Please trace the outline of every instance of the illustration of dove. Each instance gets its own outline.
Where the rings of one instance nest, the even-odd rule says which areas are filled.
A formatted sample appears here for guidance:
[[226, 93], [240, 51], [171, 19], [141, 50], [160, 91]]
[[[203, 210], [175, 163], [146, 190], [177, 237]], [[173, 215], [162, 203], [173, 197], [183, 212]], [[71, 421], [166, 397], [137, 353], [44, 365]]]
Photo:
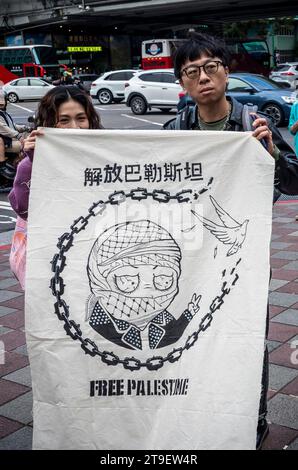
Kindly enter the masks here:
[[238, 252], [238, 251], [242, 246], [244, 242], [246, 237], [247, 227], [249, 220], [245, 220], [243, 223], [239, 223], [228, 214], [217, 202], [212, 196], [209, 196], [212, 203], [223, 225], [220, 225], [208, 219], [197, 214], [194, 210], [190, 210], [200, 221], [217, 239], [223, 243], [228, 245], [232, 245], [228, 251], [226, 256], [230, 256]]

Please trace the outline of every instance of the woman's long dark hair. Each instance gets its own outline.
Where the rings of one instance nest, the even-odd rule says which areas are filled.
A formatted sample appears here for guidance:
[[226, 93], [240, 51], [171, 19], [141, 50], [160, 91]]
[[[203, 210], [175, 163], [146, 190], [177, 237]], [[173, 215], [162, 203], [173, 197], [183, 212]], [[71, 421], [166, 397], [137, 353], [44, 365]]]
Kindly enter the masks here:
[[89, 129], [102, 129], [103, 127], [99, 116], [94, 108], [90, 97], [87, 93], [76, 86], [70, 86], [60, 85], [50, 90], [41, 100], [39, 104], [35, 119], [36, 127], [42, 126], [43, 127], [56, 127], [58, 118], [58, 111], [61, 104], [71, 99], [83, 106], [89, 121]]

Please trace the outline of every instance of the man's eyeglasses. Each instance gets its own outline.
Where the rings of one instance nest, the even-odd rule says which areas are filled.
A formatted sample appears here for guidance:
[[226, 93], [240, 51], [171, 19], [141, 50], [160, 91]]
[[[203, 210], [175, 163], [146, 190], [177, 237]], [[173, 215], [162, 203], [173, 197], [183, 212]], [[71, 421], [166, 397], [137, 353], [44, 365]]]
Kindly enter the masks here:
[[195, 79], [200, 77], [201, 73], [201, 69], [203, 69], [206, 75], [211, 75], [215, 74], [218, 70], [219, 66], [224, 64], [220, 61], [211, 61], [209, 62], [208, 62], [203, 65], [191, 65], [181, 70], [181, 75], [185, 74], [189, 79]]

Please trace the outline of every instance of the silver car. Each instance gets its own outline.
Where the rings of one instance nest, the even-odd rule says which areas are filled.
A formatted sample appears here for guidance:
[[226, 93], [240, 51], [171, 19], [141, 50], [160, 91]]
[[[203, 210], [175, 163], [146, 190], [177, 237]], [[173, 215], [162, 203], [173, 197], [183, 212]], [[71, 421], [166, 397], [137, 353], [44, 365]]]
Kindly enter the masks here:
[[289, 83], [291, 88], [295, 89], [298, 84], [298, 62], [290, 62], [288, 63], [282, 63], [277, 65], [271, 72], [269, 77], [273, 80], [279, 82], [287, 82]]
[[35, 77], [26, 77], [22, 78], [16, 79], [7, 83], [2, 87], [6, 94], [9, 102], [14, 103], [20, 100], [37, 100], [43, 97], [50, 89], [54, 88], [54, 86], [43, 80], [39, 78]]

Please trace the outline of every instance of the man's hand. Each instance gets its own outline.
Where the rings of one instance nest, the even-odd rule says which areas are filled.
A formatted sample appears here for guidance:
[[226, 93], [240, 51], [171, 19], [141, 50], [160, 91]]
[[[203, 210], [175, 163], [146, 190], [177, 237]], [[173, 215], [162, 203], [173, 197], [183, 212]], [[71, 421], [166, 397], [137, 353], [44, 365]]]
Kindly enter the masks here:
[[202, 295], [198, 295], [198, 296], [194, 293], [191, 300], [188, 305], [188, 309], [192, 315], [193, 317], [200, 309], [200, 308], [199, 304], [201, 300]]
[[266, 119], [262, 117], [257, 117], [252, 124], [253, 128], [255, 129], [252, 134], [256, 139], [260, 141], [263, 139], [267, 142], [267, 150], [272, 156], [274, 151], [274, 146], [272, 138], [272, 133], [269, 128]]
[[33, 150], [35, 149], [36, 137], [44, 135], [44, 133], [42, 129], [38, 129], [40, 130], [33, 130], [28, 137], [24, 139], [23, 151], [28, 152], [29, 150]]

